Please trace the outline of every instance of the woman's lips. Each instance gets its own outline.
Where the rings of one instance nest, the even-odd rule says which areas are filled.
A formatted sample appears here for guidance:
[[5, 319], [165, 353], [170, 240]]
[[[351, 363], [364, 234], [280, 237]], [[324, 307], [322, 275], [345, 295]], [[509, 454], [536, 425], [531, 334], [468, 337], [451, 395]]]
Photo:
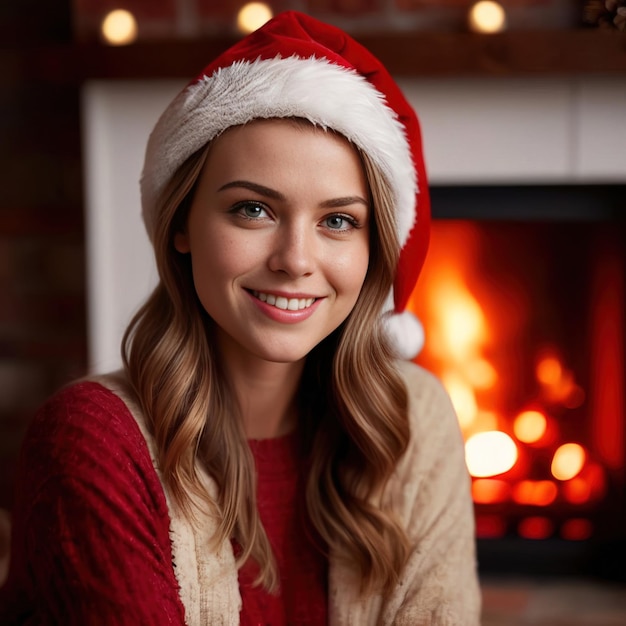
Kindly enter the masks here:
[[252, 290], [254, 297], [267, 304], [282, 310], [296, 311], [307, 309], [317, 300], [313, 297], [290, 297]]
[[291, 295], [263, 292], [256, 290], [247, 290], [252, 301], [261, 312], [267, 317], [274, 321], [289, 324], [295, 324], [306, 320], [312, 316], [324, 299], [303, 294]]

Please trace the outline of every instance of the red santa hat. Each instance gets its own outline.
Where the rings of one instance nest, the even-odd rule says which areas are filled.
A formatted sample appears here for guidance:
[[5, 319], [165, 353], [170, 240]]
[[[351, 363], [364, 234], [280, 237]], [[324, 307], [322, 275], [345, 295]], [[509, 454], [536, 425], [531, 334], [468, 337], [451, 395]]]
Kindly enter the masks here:
[[142, 211], [148, 234], [152, 238], [158, 198], [175, 172], [189, 156], [228, 128], [261, 118], [302, 117], [317, 125], [340, 133], [369, 156], [389, 182], [394, 195], [396, 229], [401, 248], [399, 263], [387, 310], [383, 312], [387, 329], [398, 355], [407, 359], [413, 358], [421, 348], [424, 339], [421, 325], [405, 308], [422, 266], [428, 245], [430, 218], [430, 204], [419, 123], [415, 112], [383, 65], [370, 52], [341, 30], [298, 12], [290, 11], [280, 14], [227, 50], [207, 66], [171, 103], [160, 118], [149, 138], [141, 181]]

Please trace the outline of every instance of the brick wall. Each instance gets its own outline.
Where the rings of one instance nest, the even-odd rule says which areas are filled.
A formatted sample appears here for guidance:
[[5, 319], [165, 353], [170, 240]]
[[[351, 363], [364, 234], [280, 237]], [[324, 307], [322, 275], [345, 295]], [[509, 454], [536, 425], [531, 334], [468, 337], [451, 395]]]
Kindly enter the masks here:
[[[79, 115], [79, 90], [77, 86], [41, 83], [26, 71], [5, 74], [0, 84], [0, 175], [2, 179], [0, 205], [0, 507], [11, 508], [15, 462], [24, 432], [37, 406], [58, 387], [84, 371], [86, 364], [86, 322], [84, 276], [84, 250]], [[63, 43], [71, 38], [70, 2], [50, 0], [42, 6], [32, 0], [2, 4], [1, 34], [5, 47], [1, 54], [23, 59], [30, 47]]]

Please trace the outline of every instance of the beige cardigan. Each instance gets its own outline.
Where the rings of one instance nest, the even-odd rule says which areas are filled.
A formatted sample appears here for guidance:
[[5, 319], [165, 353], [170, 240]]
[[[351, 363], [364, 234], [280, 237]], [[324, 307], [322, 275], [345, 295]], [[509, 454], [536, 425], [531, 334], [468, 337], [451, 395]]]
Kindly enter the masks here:
[[[331, 557], [329, 569], [329, 626], [475, 626], [479, 624], [480, 596], [475, 557], [474, 520], [462, 440], [455, 414], [448, 397], [440, 384], [431, 374], [411, 363], [399, 362], [398, 366], [408, 388], [411, 425], [411, 441], [385, 491], [384, 498], [391, 503], [403, 524], [414, 547], [400, 582], [385, 602], [380, 596], [358, 597], [359, 579], [349, 565]], [[239, 624], [240, 598], [236, 567], [230, 543], [226, 542], [214, 553], [206, 548], [216, 528], [216, 521], [207, 516], [200, 527], [194, 527], [177, 508], [164, 486], [170, 517], [170, 532], [175, 569], [188, 626], [235, 626]], [[148, 431], [141, 411], [112, 375], [97, 379], [122, 398], [134, 416], [145, 438], [158, 475], [155, 443]], [[216, 495], [216, 487], [211, 478], [203, 472], [202, 477], [210, 493]]]

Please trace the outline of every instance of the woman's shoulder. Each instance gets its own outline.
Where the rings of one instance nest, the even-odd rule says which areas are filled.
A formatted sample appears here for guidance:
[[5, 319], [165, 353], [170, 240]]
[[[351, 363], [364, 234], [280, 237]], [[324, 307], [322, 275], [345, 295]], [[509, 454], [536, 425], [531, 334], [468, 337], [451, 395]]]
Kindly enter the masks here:
[[411, 436], [405, 462], [418, 460], [420, 464], [426, 464], [451, 453], [457, 454], [462, 448], [462, 438], [457, 416], [449, 395], [442, 383], [433, 373], [414, 363], [405, 361], [398, 363], [398, 369], [407, 389], [408, 401], [408, 408]]
[[405, 384], [407, 391], [409, 403], [409, 411], [412, 417], [420, 414], [422, 420], [430, 417], [439, 419], [444, 414], [456, 418], [449, 395], [440, 380], [430, 371], [410, 361], [397, 361], [397, 368]]
[[114, 390], [114, 386], [106, 383], [118, 379], [117, 375], [112, 374], [80, 379], [72, 382], [58, 390], [46, 400], [36, 413], [31, 426], [47, 429], [47, 427], [56, 431], [60, 428], [95, 429], [103, 428], [107, 431], [116, 430], [123, 430], [134, 431], [132, 414], [124, 400]]
[[119, 461], [125, 457], [149, 458], [144, 438], [127, 404], [108, 382], [118, 380], [114, 375], [78, 380], [60, 389], [47, 399], [35, 414], [28, 428], [23, 444], [22, 455], [46, 460], [51, 470], [62, 472], [67, 468], [83, 461], [87, 464], [97, 459], [104, 460], [108, 458]]

